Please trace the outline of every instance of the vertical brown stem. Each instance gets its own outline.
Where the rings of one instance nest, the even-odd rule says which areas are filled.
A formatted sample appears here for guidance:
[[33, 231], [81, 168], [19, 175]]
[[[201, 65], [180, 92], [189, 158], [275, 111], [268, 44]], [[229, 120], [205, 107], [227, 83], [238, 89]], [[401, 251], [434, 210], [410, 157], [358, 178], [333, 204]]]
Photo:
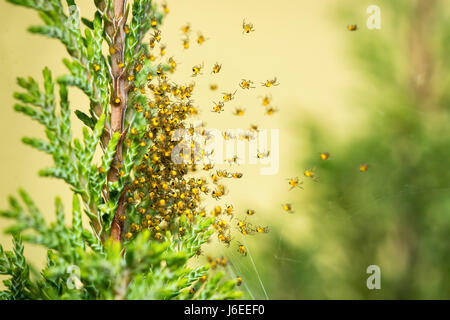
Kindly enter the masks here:
[[113, 220], [111, 230], [111, 238], [116, 241], [121, 241], [123, 237], [123, 221], [121, 221], [120, 217], [124, 214], [126, 202], [125, 195], [126, 197], [126, 187], [124, 187], [124, 190], [121, 195], [119, 199], [118, 207], [117, 207]]
[[[126, 4], [127, 0], [114, 0], [113, 8], [113, 12], [108, 12], [110, 22], [105, 23], [105, 30], [111, 41], [109, 49], [111, 57], [111, 69], [113, 84], [113, 90], [111, 96], [111, 102], [110, 123], [112, 133], [119, 132], [124, 135], [124, 116], [126, 111], [128, 95], [127, 92], [128, 83], [126, 75], [126, 70], [123, 65], [124, 61], [124, 56], [125, 34], [124, 28], [127, 17], [125, 16]], [[125, 187], [124, 192], [120, 197], [118, 207], [114, 216], [111, 228], [111, 236], [113, 240], [121, 241], [123, 236], [123, 223], [119, 217], [124, 213], [125, 207]], [[108, 174], [108, 181], [117, 181], [123, 162], [122, 137], [117, 147], [117, 151]]]

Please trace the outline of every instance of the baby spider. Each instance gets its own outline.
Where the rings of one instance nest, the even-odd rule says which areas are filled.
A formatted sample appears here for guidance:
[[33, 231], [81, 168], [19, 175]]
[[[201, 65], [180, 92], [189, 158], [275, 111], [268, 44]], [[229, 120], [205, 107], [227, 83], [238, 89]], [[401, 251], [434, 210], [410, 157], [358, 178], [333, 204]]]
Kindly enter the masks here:
[[365, 164], [361, 164], [359, 169], [360, 169], [361, 172], [366, 172], [368, 169], [368, 165], [364, 163]]
[[234, 179], [238, 179], [242, 178], [243, 174], [244, 173], [236, 172], [232, 174], [232, 176]]
[[349, 31], [356, 31], [358, 28], [356, 24], [350, 24], [352, 25], [348, 25], [347, 28]]
[[161, 31], [159, 30], [155, 30], [154, 34], [152, 36], [152, 40], [157, 41], [155, 42], [160, 42], [161, 38]]
[[269, 106], [270, 103], [272, 99], [272, 96], [270, 95], [266, 95], [262, 97], [262, 106]]
[[304, 171], [304, 175], [305, 177], [313, 179], [313, 181], [317, 181], [317, 178], [319, 177], [316, 176], [314, 171], [312, 170], [314, 169], [305, 169]]
[[214, 105], [212, 111], [212, 112], [219, 113], [223, 111], [224, 104], [223, 102], [215, 103], [214, 101]]
[[216, 84], [210, 84], [210, 90], [212, 91], [216, 91], [218, 89], [218, 85]]
[[287, 203], [286, 204], [282, 204], [282, 207], [285, 212], [293, 213], [292, 206], [291, 204]]
[[201, 45], [208, 39], [200, 32], [199, 31], [197, 38], [197, 42], [200, 46]]
[[245, 228], [247, 227], [251, 229], [251, 225], [246, 222], [245, 220], [237, 219], [238, 220], [237, 225], [239, 229]]
[[320, 158], [323, 160], [325, 160], [329, 159], [330, 155], [328, 152], [325, 152], [320, 154]]
[[217, 74], [221, 69], [221, 65], [217, 63], [214, 64], [216, 65], [214, 65], [211, 73]]
[[254, 27], [252, 23], [246, 23], [244, 18], [242, 25], [243, 30], [243, 34], [245, 33], [249, 34], [251, 32], [255, 31]]
[[230, 101], [234, 99], [234, 94], [235, 96], [236, 91], [233, 93], [221, 93], [225, 96], [223, 96], [223, 100], [226, 102]]
[[269, 228], [268, 227], [258, 226], [255, 229], [255, 231], [258, 233], [267, 233], [269, 232]]
[[251, 209], [248, 209], [246, 212], [246, 214], [250, 216], [255, 214], [255, 211]]
[[160, 48], [160, 56], [164, 56], [166, 53], [166, 45], [161, 45]]
[[273, 107], [268, 107], [265, 112], [265, 114], [270, 116], [271, 115], [272, 115], [278, 111], [278, 109]]
[[190, 25], [191, 24], [187, 23], [181, 28], [182, 33], [186, 35], [190, 33], [191, 29]]
[[229, 204], [228, 205], [227, 203], [226, 208], [224, 212], [229, 216], [232, 216], [233, 214], [233, 205]]
[[151, 26], [154, 28], [156, 28], [157, 24], [157, 19], [154, 17], [152, 17], [151, 20]]
[[223, 131], [223, 136], [224, 140], [228, 140], [236, 138], [235, 137], [231, 131], [227, 130], [224, 133]]
[[175, 70], [177, 66], [177, 62], [172, 58], [174, 57], [170, 57], [168, 60], [168, 64], [169, 64], [171, 69], [174, 70]]
[[238, 251], [242, 256], [246, 256], [247, 254], [247, 250], [244, 245], [242, 245], [239, 241], [238, 244]]
[[242, 80], [239, 85], [242, 89], [246, 89], [255, 88], [254, 86], [253, 85], [252, 87], [253, 83], [251, 80], [247, 80], [243, 79]]
[[275, 76], [275, 78], [271, 80], [267, 80], [261, 84], [263, 85], [261, 86], [269, 87], [274, 86], [278, 86], [279, 84], [279, 82], [277, 82], [277, 78]]
[[286, 179], [289, 180], [289, 185], [291, 188], [290, 187], [289, 191], [295, 188], [296, 187], [301, 188], [299, 189], [303, 189], [304, 188], [300, 185], [304, 183], [298, 179], [300, 178], [296, 177], [294, 178], [290, 178]]
[[244, 140], [248, 141], [256, 139], [255, 131], [250, 130], [248, 131], [247, 131], [241, 134], [239, 137], [240, 140]]
[[151, 38], [149, 42], [149, 46], [152, 50], [154, 48], [156, 44], [156, 40], [153, 38]]
[[199, 65], [195, 65], [192, 69], [192, 73], [193, 72], [192, 76], [195, 77], [200, 74], [200, 75], [202, 74], [201, 71], [204, 65], [203, 64], [203, 63]]
[[270, 151], [263, 152], [259, 152], [258, 150], [257, 154], [257, 158], [259, 159], [263, 159], [266, 158], [270, 155]]
[[166, 2], [164, 2], [163, 4], [162, 2], [162, 7], [165, 14], [168, 14], [170, 11]]
[[225, 160], [230, 164], [230, 165], [234, 163], [235, 164], [237, 164], [239, 161], [239, 157], [236, 155], [235, 155], [231, 158]]
[[186, 38], [182, 39], [183, 47], [184, 49], [188, 49], [189, 47], [189, 39], [188, 37], [184, 37]]
[[239, 116], [243, 116], [245, 113], [245, 109], [241, 108], [236, 108], [234, 112], [234, 115]]
[[232, 238], [230, 234], [226, 235], [222, 234], [219, 234], [218, 237], [219, 241], [223, 242], [227, 247], [229, 247], [232, 240]]

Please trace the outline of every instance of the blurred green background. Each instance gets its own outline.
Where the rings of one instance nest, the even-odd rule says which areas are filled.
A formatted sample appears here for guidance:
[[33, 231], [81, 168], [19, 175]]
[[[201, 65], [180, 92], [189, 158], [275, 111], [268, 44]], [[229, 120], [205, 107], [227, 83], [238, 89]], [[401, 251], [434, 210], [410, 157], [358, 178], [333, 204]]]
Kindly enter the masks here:
[[[381, 1], [382, 32], [366, 31], [364, 25], [344, 43], [349, 52], [345, 63], [359, 71], [364, 78], [354, 84], [348, 100], [358, 124], [351, 128], [351, 135], [343, 139], [336, 138], [333, 128], [324, 126], [320, 118], [304, 116], [297, 120], [298, 134], [305, 142], [308, 156], [298, 158], [298, 168], [313, 167], [320, 178], [316, 184], [310, 183], [293, 203], [301, 211], [306, 209], [310, 232], [307, 238], [295, 242], [295, 231], [278, 224], [271, 244], [257, 250], [260, 260], [265, 261], [259, 270], [266, 291], [255, 287], [261, 298], [268, 294], [271, 298], [294, 299], [302, 298], [361, 299], [450, 299], [450, 149], [449, 52], [450, 46], [449, 5], [447, 1]], [[369, 290], [366, 286], [366, 267], [375, 264], [381, 268], [381, 290]], [[340, 6], [337, 10], [337, 21], [359, 21], [352, 6]], [[330, 158], [324, 162], [318, 155], [322, 152], [330, 152]], [[360, 172], [359, 166], [365, 163], [369, 166], [367, 172]]]
[[[270, 226], [269, 234], [235, 238], [248, 246], [249, 256], [241, 257], [234, 246], [227, 248], [213, 244], [206, 252], [215, 256], [225, 255], [230, 262], [228, 271], [232, 277], [240, 275], [248, 298], [293, 299], [450, 299], [450, 133], [449, 120], [450, 104], [449, 61], [450, 37], [450, 3], [445, 0], [335, 0], [227, 1], [167, 1], [171, 10], [163, 28], [163, 41], [180, 64], [180, 71], [189, 74], [190, 67], [203, 61], [207, 64], [222, 63], [224, 69], [215, 80], [208, 75], [199, 79], [196, 100], [205, 110], [198, 116], [212, 127], [225, 128], [248, 127], [251, 122], [266, 128], [280, 128], [280, 170], [275, 176], [261, 176], [254, 166], [242, 166], [243, 182], [230, 184], [230, 193], [225, 202], [233, 202], [240, 218], [249, 207], [257, 210], [252, 222]], [[54, 41], [26, 34], [25, 27], [38, 22], [35, 13], [0, 2], [0, 10], [3, 32], [0, 36], [0, 61], [4, 75], [0, 81], [3, 106], [0, 130], [2, 150], [0, 207], [5, 208], [7, 196], [22, 186], [31, 193], [50, 221], [53, 219], [53, 197], [60, 194], [70, 209], [70, 191], [61, 182], [38, 178], [36, 171], [50, 163], [50, 159], [20, 144], [20, 137], [26, 135], [42, 135], [38, 126], [12, 111], [15, 76], [31, 75], [38, 78], [43, 65], [49, 65], [57, 76], [65, 71], [60, 59], [66, 54], [60, 45]], [[266, 80], [276, 75], [281, 84], [270, 91], [280, 112], [271, 118], [265, 116], [257, 98], [265, 92], [258, 87], [252, 95], [237, 94], [238, 106], [247, 107], [247, 117], [237, 120], [231, 112], [218, 119], [207, 110], [215, 96], [207, 89], [210, 82], [218, 82], [220, 92], [236, 87], [241, 78]], [[181, 47], [180, 26], [189, 21], [195, 30], [201, 30], [209, 40], [201, 47], [194, 45], [186, 53]], [[369, 30], [366, 25], [368, 5], [378, 5], [381, 10], [381, 30]], [[378, 265], [381, 270], [381, 290], [369, 290], [366, 285], [368, 265]], [[34, 263], [42, 265], [44, 251], [28, 245], [26, 253]], [[241, 28], [243, 18], [254, 23], [256, 31], [249, 37], [242, 37]], [[71, 102], [78, 108], [87, 108], [87, 102], [78, 91], [72, 89]], [[289, 190], [286, 178], [302, 177], [304, 190]], [[83, 15], [92, 13], [92, 2], [82, 0], [79, 5]], [[316, 182], [303, 176], [305, 168], [313, 168], [318, 178]], [[293, 203], [294, 215], [282, 212], [280, 203]], [[0, 243], [9, 249], [11, 239], [1, 234]], [[358, 30], [353, 32], [347, 30], [348, 24], [358, 24]], [[330, 158], [324, 161], [319, 158], [322, 152], [330, 152]], [[369, 166], [367, 172], [360, 172], [359, 167], [363, 162]]]

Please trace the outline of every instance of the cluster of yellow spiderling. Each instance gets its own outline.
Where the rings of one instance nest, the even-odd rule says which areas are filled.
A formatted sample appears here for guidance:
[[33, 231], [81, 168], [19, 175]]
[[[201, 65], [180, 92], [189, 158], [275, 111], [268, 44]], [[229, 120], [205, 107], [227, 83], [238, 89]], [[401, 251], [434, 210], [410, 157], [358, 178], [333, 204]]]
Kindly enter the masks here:
[[[131, 145], [133, 140], [138, 141], [141, 147], [147, 149], [142, 161], [134, 166], [132, 183], [128, 186], [126, 200], [129, 206], [138, 213], [137, 217], [131, 217], [127, 223], [128, 229], [125, 237], [130, 240], [135, 234], [143, 229], [150, 229], [155, 240], [163, 240], [166, 230], [170, 230], [174, 234], [183, 235], [189, 227], [195, 224], [197, 217], [213, 216], [218, 217], [223, 209], [216, 207], [209, 215], [201, 205], [202, 196], [210, 196], [217, 200], [225, 194], [226, 190], [223, 184], [217, 183], [219, 179], [225, 177], [218, 171], [216, 180], [212, 178], [215, 187], [211, 191], [205, 178], [189, 176], [191, 172], [212, 170], [213, 166], [209, 163], [199, 167], [198, 162], [208, 155], [202, 149], [199, 155], [193, 151], [200, 149], [198, 143], [192, 139], [186, 139], [186, 136], [202, 135], [207, 140], [208, 132], [203, 125], [195, 127], [187, 124], [188, 117], [196, 115], [199, 110], [192, 103], [192, 97], [195, 86], [194, 82], [184, 85], [178, 85], [169, 79], [169, 73], [174, 73], [178, 65], [172, 56], [165, 64], [160, 64], [155, 71], [148, 73], [146, 85], [131, 89], [147, 95], [147, 104], [135, 103], [134, 108], [137, 113], [141, 113], [146, 122], [146, 126], [134, 126], [129, 129], [127, 145]], [[149, 53], [140, 57], [142, 63], [146, 58], [153, 62], [166, 56], [166, 45], [156, 45], [161, 42], [161, 30], [155, 30], [149, 41]], [[127, 76], [130, 82], [134, 81], [138, 74], [142, 69], [142, 64], [137, 64], [135, 70]], [[226, 177], [240, 178], [243, 174], [237, 173], [226, 173]], [[182, 132], [180, 140], [173, 139], [176, 132]], [[182, 161], [173, 161], [174, 153]], [[180, 223], [180, 216], [185, 216], [186, 222]], [[204, 37], [199, 35], [198, 42], [205, 41]], [[125, 215], [120, 217], [123, 221], [127, 219]], [[177, 146], [181, 151], [173, 151]], [[159, 50], [159, 54], [154, 52]]]
[[194, 222], [196, 216], [205, 216], [205, 211], [198, 208], [203, 194], [209, 194], [205, 179], [189, 177], [189, 180], [186, 176], [189, 171], [196, 171], [196, 166], [190, 154], [180, 156], [187, 160], [176, 164], [172, 159], [172, 151], [181, 141], [173, 141], [172, 137], [175, 131], [186, 129], [185, 121], [188, 116], [196, 114], [198, 110], [191, 103], [190, 98], [194, 89], [194, 84], [179, 86], [168, 82], [167, 77], [162, 70], [158, 70], [155, 80], [149, 79], [147, 86], [152, 96], [148, 103], [149, 111], [146, 111], [144, 116], [147, 120], [147, 128], [141, 131], [132, 127], [130, 133], [139, 137], [141, 145], [148, 147], [148, 152], [144, 156], [144, 161], [134, 168], [135, 176], [132, 184], [128, 189], [128, 203], [136, 205], [138, 212], [142, 215], [141, 224], [134, 227], [137, 232], [141, 228], [149, 228], [154, 231], [154, 239], [160, 239], [164, 236], [161, 229], [175, 230], [181, 235], [185, 232], [184, 227], [177, 224], [177, 217], [184, 215], [190, 223]]
[[[227, 179], [240, 179], [244, 175], [239, 171], [214, 170], [214, 164], [202, 160], [210, 156], [202, 148], [192, 136], [200, 136], [207, 140], [209, 136], [209, 132], [203, 123], [195, 127], [188, 123], [188, 117], [198, 114], [198, 107], [193, 105], [192, 98], [195, 87], [194, 81], [184, 85], [177, 84], [170, 80], [170, 74], [176, 72], [177, 64], [173, 57], [166, 59], [166, 46], [161, 43], [161, 30], [155, 29], [149, 40], [149, 53], [140, 57], [142, 64], [138, 64], [128, 78], [131, 83], [142, 69], [145, 58], [156, 63], [157, 69], [148, 73], [145, 86], [131, 89], [147, 96], [146, 104], [136, 103], [133, 108], [145, 118], [146, 126], [134, 126], [129, 129], [127, 144], [131, 145], [132, 141], [138, 141], [140, 146], [147, 149], [142, 161], [134, 166], [132, 183], [127, 188], [126, 200], [131, 208], [137, 213], [126, 222], [127, 228], [126, 238], [130, 239], [138, 232], [144, 229], [150, 229], [155, 240], [164, 240], [166, 229], [181, 237], [195, 224], [198, 217], [214, 217], [215, 221], [212, 226], [220, 243], [229, 246], [233, 240], [232, 228], [244, 235], [263, 234], [269, 232], [269, 227], [251, 224], [244, 219], [236, 218], [233, 205], [216, 205], [209, 211], [201, 205], [207, 196], [219, 201], [228, 191], [223, 181]], [[236, 91], [222, 92], [220, 103], [215, 103], [212, 111], [218, 113], [223, 112], [225, 104], [235, 99]], [[240, 134], [239, 139], [250, 141], [259, 130], [257, 125], [252, 124], [249, 131]], [[263, 97], [262, 103], [266, 108], [266, 114], [271, 115], [278, 110], [270, 105], [271, 95]], [[191, 26], [187, 24], [182, 28], [184, 48], [188, 49]], [[243, 90], [255, 89], [254, 81], [242, 78], [238, 86]], [[197, 77], [203, 75], [204, 63], [193, 66], [191, 77]], [[268, 88], [279, 85], [277, 78], [260, 83], [264, 87]], [[212, 67], [211, 74], [218, 74], [223, 66], [216, 62]], [[210, 261], [216, 265], [226, 266], [226, 258]], [[248, 251], [242, 244], [238, 244], [237, 249], [244, 257]], [[238, 107], [234, 112], [236, 116], [243, 116], [246, 110]], [[257, 157], [261, 159], [269, 156], [270, 151], [258, 152]], [[207, 39], [199, 32], [197, 42], [200, 46]], [[238, 156], [225, 160], [230, 164], [238, 164]], [[226, 139], [236, 139], [231, 133], [224, 132], [222, 136]], [[200, 171], [207, 173], [206, 177], [191, 174]], [[218, 84], [210, 84], [210, 90], [217, 90]], [[252, 216], [256, 211], [249, 209], [246, 216]], [[173, 136], [182, 131], [181, 137], [173, 140]], [[174, 161], [174, 156], [178, 157], [181, 161]]]
[[[139, 215], [128, 222], [129, 231], [125, 236], [128, 240], [136, 233], [143, 229], [150, 229], [155, 240], [163, 240], [166, 229], [182, 236], [185, 232], [186, 225], [179, 222], [179, 217], [184, 215], [189, 225], [194, 223], [197, 216], [205, 216], [206, 212], [199, 207], [202, 195], [207, 195], [209, 191], [205, 179], [187, 177], [188, 172], [196, 170], [196, 166], [192, 158], [192, 154], [180, 155], [186, 161], [176, 162], [172, 160], [172, 150], [183, 141], [174, 141], [173, 136], [176, 131], [187, 129], [186, 120], [189, 116], [196, 115], [199, 111], [192, 103], [191, 98], [196, 84], [179, 85], [169, 80], [168, 73], [174, 73], [178, 65], [172, 56], [165, 63], [160, 63], [154, 72], [150, 71], [147, 76], [146, 85], [133, 90], [147, 95], [147, 104], [135, 103], [134, 107], [137, 113], [141, 113], [146, 123], [145, 127], [141, 126], [130, 127], [126, 145], [130, 146], [133, 140], [137, 140], [140, 146], [147, 149], [142, 161], [134, 166], [132, 183], [127, 187], [127, 202]], [[161, 30], [155, 30], [149, 41], [149, 56], [141, 55], [140, 60], [148, 59], [152, 62], [158, 59], [163, 59], [166, 54], [166, 45], [161, 45], [156, 49], [157, 44], [161, 42]], [[133, 73], [127, 76], [131, 83], [142, 68], [139, 63]], [[159, 54], [154, 54], [155, 50], [159, 50]], [[168, 12], [166, 5], [163, 9]], [[200, 134], [207, 134], [205, 130]]]

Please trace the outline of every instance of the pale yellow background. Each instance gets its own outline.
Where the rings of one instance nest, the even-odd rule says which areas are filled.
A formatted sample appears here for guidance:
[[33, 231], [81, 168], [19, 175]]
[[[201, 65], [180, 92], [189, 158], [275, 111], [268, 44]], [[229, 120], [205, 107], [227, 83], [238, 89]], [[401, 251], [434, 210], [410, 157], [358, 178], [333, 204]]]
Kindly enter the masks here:
[[[190, 70], [194, 64], [205, 63], [204, 74], [197, 79], [197, 91], [194, 102], [202, 108], [199, 118], [206, 121], [210, 127], [227, 128], [248, 128], [251, 122], [263, 128], [280, 128], [280, 171], [274, 176], [260, 176], [258, 166], [246, 166], [240, 170], [245, 174], [241, 182], [230, 184], [230, 192], [225, 202], [232, 202], [240, 214], [249, 206], [261, 212], [260, 221], [296, 234], [294, 241], [300, 241], [303, 233], [308, 233], [308, 222], [300, 206], [314, 205], [307, 200], [311, 191], [305, 190], [301, 195], [287, 192], [286, 178], [301, 175], [300, 160], [310, 151], [302, 148], [302, 137], [298, 135], [299, 120], [312, 114], [322, 119], [323, 123], [337, 134], [344, 136], [349, 133], [348, 125], [355, 122], [347, 106], [349, 90], [358, 77], [346, 57], [345, 39], [349, 34], [345, 24], [338, 25], [332, 11], [339, 1], [323, 0], [318, 1], [302, 0], [229, 0], [217, 1], [196, 0], [168, 1], [171, 11], [164, 24], [162, 42], [167, 44], [168, 56], [172, 55], [181, 64], [176, 79], [191, 82]], [[41, 80], [41, 69], [48, 65], [56, 76], [66, 72], [60, 59], [67, 54], [58, 41], [29, 34], [26, 27], [39, 22], [36, 12], [0, 2], [0, 61], [2, 76], [0, 80], [1, 111], [0, 124], [1, 163], [0, 208], [7, 207], [7, 196], [22, 187], [28, 191], [49, 220], [54, 218], [54, 198], [57, 194], [63, 198], [67, 212], [71, 210], [69, 189], [63, 182], [37, 177], [37, 170], [51, 164], [51, 158], [20, 143], [21, 136], [43, 136], [42, 127], [14, 111], [12, 93], [16, 89], [15, 76], [32, 76]], [[259, 86], [253, 91], [238, 90], [235, 101], [229, 104], [225, 113], [219, 116], [210, 112], [212, 101], [219, 101], [219, 92], [236, 90], [241, 78], [249, 78]], [[190, 21], [194, 36], [200, 30], [209, 40], [200, 48], [193, 40], [188, 51], [182, 50], [180, 26]], [[265, 116], [257, 96], [270, 92], [280, 112], [271, 117]], [[280, 221], [280, 203], [289, 201], [298, 205], [297, 214]], [[86, 110], [88, 102], [77, 89], [71, 89], [71, 107]], [[355, 7], [360, 25], [365, 24], [367, 1], [362, 1]], [[78, 1], [83, 16], [92, 17], [92, 1]], [[267, 89], [260, 87], [260, 82], [276, 76], [281, 84], [277, 87]], [[242, 22], [244, 18], [254, 24], [256, 32], [242, 36]], [[28, 245], [27, 254], [34, 261], [41, 261], [42, 251]], [[238, 106], [246, 107], [246, 116], [240, 119], [232, 115], [232, 110]], [[222, 63], [222, 71], [215, 77], [209, 73], [214, 62]], [[0, 243], [9, 249], [11, 239], [1, 234]], [[212, 82], [220, 84], [218, 92], [209, 92], [208, 85]], [[79, 134], [79, 124], [74, 117], [75, 134]], [[1, 220], [2, 229], [7, 223]]]

